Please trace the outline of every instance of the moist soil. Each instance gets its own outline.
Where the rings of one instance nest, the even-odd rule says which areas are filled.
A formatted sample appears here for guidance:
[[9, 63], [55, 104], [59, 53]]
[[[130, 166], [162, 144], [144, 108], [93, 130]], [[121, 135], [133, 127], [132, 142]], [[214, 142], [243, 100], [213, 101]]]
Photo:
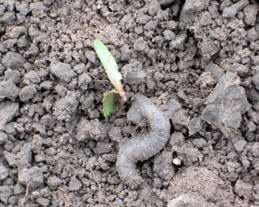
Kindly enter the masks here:
[[[51, 207], [178, 207], [183, 206], [252, 207], [259, 206], [259, 24], [258, 1], [248, 0], [102, 0], [0, 0], [0, 206]], [[117, 60], [128, 96], [140, 93], [147, 97], [170, 119], [171, 127], [170, 138], [161, 152], [145, 161], [138, 163], [137, 168], [144, 182], [140, 187], [133, 188], [121, 181], [116, 168], [116, 160], [120, 144], [142, 133], [148, 133], [147, 123], [133, 123], [127, 119], [127, 114], [132, 104], [131, 98], [122, 106], [118, 105], [115, 113], [107, 121], [102, 114], [102, 98], [104, 93], [112, 88], [94, 51], [92, 45], [95, 38], [102, 40], [110, 50]]]

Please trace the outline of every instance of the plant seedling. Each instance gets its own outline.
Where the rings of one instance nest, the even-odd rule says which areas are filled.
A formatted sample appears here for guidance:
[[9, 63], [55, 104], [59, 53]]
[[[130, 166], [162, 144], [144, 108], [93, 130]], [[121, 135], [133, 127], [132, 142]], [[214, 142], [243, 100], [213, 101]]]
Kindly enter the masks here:
[[93, 45], [95, 51], [98, 57], [104, 68], [108, 78], [114, 87], [115, 89], [110, 90], [112, 91], [105, 92], [102, 100], [103, 108], [103, 114], [105, 118], [109, 118], [109, 116], [113, 113], [115, 109], [116, 97], [120, 96], [123, 103], [125, 102], [127, 98], [121, 82], [122, 78], [122, 76], [118, 69], [118, 66], [115, 59], [111, 53], [108, 49], [100, 40], [96, 39], [95, 38]]

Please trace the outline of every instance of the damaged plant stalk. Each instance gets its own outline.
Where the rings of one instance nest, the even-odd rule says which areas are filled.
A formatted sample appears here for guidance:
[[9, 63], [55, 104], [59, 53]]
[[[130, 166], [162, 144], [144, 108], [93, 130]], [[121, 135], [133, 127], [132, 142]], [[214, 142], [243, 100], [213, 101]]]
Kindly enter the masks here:
[[[137, 170], [136, 165], [137, 162], [146, 160], [155, 155], [163, 149], [170, 136], [170, 126], [169, 119], [165, 117], [163, 113], [152, 103], [150, 99], [140, 94], [138, 94], [133, 97], [134, 101], [132, 106], [128, 113], [128, 120], [138, 123], [145, 119], [147, 120], [151, 128], [150, 132], [144, 135], [140, 135], [123, 143], [120, 144], [116, 165], [119, 175], [122, 180], [133, 188], [138, 186], [142, 183], [142, 179]], [[94, 48], [104, 68], [108, 78], [115, 88], [112, 90], [105, 93], [103, 99], [103, 113], [106, 119], [115, 111], [115, 100], [118, 93], [121, 98], [122, 102], [126, 102], [127, 98], [121, 82], [122, 78], [121, 74], [118, 70], [117, 64], [114, 58], [105, 45], [101, 41], [96, 39], [94, 42]]]

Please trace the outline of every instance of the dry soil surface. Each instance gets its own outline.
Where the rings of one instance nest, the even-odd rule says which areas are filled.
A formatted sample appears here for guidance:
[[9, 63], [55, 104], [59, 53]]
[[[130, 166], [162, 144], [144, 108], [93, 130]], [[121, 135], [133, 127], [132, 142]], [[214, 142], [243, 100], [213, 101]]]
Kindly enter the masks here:
[[[250, 0], [72, 0], [0, 0], [0, 207], [62, 207], [197, 207], [259, 207], [259, 29], [258, 1]], [[144, 181], [138, 188], [133, 189], [120, 180], [115, 165], [120, 144], [147, 130], [144, 123], [133, 123], [127, 119], [127, 113], [132, 104], [130, 100], [116, 111], [109, 120], [105, 120], [102, 114], [102, 97], [104, 92], [112, 88], [93, 49], [92, 44], [95, 36], [105, 43], [115, 56], [123, 76], [126, 90], [129, 95], [140, 93], [148, 97], [171, 121], [170, 137], [162, 151], [149, 159], [138, 164], [137, 168]]]

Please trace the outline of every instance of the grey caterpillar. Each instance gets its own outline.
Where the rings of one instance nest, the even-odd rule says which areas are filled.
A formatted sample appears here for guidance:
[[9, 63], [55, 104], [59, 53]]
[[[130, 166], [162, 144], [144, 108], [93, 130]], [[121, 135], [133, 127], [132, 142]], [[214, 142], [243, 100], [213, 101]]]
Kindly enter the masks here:
[[150, 99], [141, 94], [137, 94], [133, 103], [127, 115], [128, 120], [138, 123], [144, 119], [148, 121], [151, 129], [148, 134], [140, 135], [120, 144], [117, 159], [116, 165], [118, 173], [122, 181], [133, 187], [137, 187], [138, 185], [142, 183], [142, 179], [138, 172], [136, 168], [136, 163], [140, 161], [144, 161], [153, 156], [163, 149], [170, 136], [170, 126], [169, 119], [165, 117], [163, 113], [152, 103]]

